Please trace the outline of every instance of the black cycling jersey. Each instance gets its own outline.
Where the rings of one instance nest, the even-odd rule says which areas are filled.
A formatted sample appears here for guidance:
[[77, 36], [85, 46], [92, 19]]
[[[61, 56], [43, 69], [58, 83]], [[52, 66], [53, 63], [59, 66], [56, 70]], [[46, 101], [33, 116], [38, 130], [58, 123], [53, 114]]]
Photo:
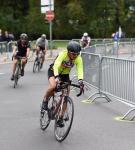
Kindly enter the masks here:
[[25, 57], [27, 53], [27, 48], [31, 48], [30, 47], [29, 41], [27, 41], [23, 44], [22, 45], [21, 40], [19, 40], [17, 41], [17, 45], [16, 45], [18, 50], [17, 54], [18, 56]]

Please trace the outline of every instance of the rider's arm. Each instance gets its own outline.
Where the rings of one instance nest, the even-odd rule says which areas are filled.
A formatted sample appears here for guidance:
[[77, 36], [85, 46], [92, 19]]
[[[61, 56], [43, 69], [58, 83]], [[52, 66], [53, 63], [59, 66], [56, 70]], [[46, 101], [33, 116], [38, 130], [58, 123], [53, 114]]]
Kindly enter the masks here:
[[27, 51], [26, 57], [29, 57], [30, 49], [28, 46]]
[[27, 48], [26, 57], [29, 57], [30, 49], [30, 43], [28, 43]]
[[79, 55], [76, 59], [75, 61], [77, 73], [78, 79], [83, 79], [83, 61], [81, 56]]
[[14, 46], [13, 49], [13, 55], [15, 55], [16, 54], [17, 46]]
[[48, 40], [46, 38], [45, 43], [45, 54], [47, 52], [48, 48]]
[[62, 61], [66, 58], [67, 54], [67, 51], [64, 51], [60, 53], [56, 59], [54, 63], [53, 70], [54, 68], [54, 76], [58, 76], [59, 74], [59, 70], [58, 72], [60, 65], [61, 67]]
[[35, 47], [37, 51], [37, 48], [39, 51], [40, 47], [39, 49], [40, 38], [39, 37], [36, 41]]
[[91, 39], [92, 38], [88, 37], [88, 42], [87, 46], [90, 46]]

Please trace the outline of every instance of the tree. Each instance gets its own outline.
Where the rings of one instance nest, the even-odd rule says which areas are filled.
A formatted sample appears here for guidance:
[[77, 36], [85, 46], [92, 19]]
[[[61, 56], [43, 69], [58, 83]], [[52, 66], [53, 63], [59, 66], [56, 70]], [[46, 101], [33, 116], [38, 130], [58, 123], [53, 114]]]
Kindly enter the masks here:
[[126, 20], [125, 27], [126, 35], [130, 35], [128, 36], [133, 37], [135, 36], [135, 26], [134, 28], [135, 24], [135, 0], [126, 0], [125, 4], [126, 2], [126, 10], [125, 8], [126, 12]]

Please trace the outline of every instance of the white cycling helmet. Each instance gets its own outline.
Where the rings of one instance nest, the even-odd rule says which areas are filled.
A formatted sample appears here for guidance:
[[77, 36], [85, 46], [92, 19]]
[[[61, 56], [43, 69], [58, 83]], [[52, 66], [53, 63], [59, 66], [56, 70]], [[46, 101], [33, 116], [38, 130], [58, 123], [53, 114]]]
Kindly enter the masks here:
[[84, 36], [88, 36], [88, 33], [86, 32], [82, 35]]
[[42, 34], [41, 36], [44, 40], [46, 38], [46, 34]]

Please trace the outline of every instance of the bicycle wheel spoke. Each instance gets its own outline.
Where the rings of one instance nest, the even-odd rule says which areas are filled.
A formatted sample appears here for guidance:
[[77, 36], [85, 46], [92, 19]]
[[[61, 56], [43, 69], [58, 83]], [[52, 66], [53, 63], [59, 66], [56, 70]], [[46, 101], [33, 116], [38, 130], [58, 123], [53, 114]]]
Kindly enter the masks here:
[[44, 130], [49, 126], [50, 120], [48, 115], [48, 111], [45, 111], [41, 110], [40, 115], [40, 126], [42, 130]]
[[64, 128], [57, 128], [56, 132], [55, 130], [56, 134], [55, 132], [56, 139], [59, 141], [62, 141], [64, 136], [65, 136], [66, 129]]

